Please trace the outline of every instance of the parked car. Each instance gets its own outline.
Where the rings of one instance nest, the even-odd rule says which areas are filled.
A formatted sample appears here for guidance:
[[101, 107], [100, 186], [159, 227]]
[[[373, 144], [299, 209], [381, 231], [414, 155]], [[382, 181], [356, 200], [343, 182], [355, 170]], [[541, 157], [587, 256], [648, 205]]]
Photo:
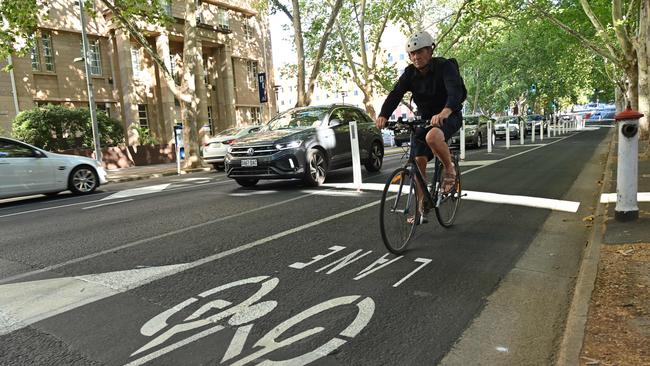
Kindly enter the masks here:
[[510, 129], [509, 130], [509, 135], [510, 139], [514, 139], [519, 137], [520, 129], [520, 124], [523, 119], [519, 116], [503, 116], [501, 117], [497, 117], [494, 125], [495, 127], [495, 136], [501, 139], [506, 139], [506, 128]]
[[410, 143], [410, 130], [407, 128], [399, 128], [395, 130], [395, 145], [399, 147], [406, 145]]
[[[487, 132], [487, 124], [490, 119], [486, 116], [482, 115], [467, 115], [469, 116], [462, 116], [465, 124], [465, 146], [469, 146], [477, 148], [481, 148], [485, 144], [488, 133]], [[460, 146], [460, 131], [451, 137], [450, 146], [455, 147]], [[493, 129], [491, 137], [493, 145], [496, 140], [496, 135]]]
[[0, 136], [0, 198], [4, 198], [40, 194], [53, 195], [69, 189], [73, 194], [87, 194], [93, 192], [102, 184], [106, 183], [106, 172], [98, 162], [90, 158], [71, 155], [58, 154], [46, 151], [20, 141]]
[[541, 128], [539, 127], [543, 125], [546, 130], [546, 121], [544, 116], [539, 114], [529, 114], [528, 116], [527, 114], [526, 129], [526, 134], [531, 134], [533, 126], [535, 126], [536, 132], [538, 135]]
[[585, 121], [585, 125], [610, 125], [614, 124], [615, 120], [614, 119], [616, 112], [615, 110], [598, 110], [589, 113]]
[[205, 162], [212, 164], [215, 170], [219, 170], [224, 168], [224, 162], [226, 153], [229, 146], [237, 139], [243, 137], [260, 130], [261, 126], [257, 125], [251, 125], [253, 126], [235, 127], [224, 130], [207, 140], [201, 149], [201, 155]]
[[307, 186], [318, 186], [324, 182], [328, 171], [352, 165], [352, 159], [349, 122], [356, 120], [357, 124], [360, 158], [367, 171], [379, 171], [382, 165], [384, 153], [382, 136], [371, 118], [362, 110], [351, 105], [335, 105], [294, 108], [275, 117], [258, 132], [239, 139], [231, 146], [225, 160], [227, 176], [236, 180], [238, 184], [246, 187], [255, 185], [261, 179], [302, 179]]

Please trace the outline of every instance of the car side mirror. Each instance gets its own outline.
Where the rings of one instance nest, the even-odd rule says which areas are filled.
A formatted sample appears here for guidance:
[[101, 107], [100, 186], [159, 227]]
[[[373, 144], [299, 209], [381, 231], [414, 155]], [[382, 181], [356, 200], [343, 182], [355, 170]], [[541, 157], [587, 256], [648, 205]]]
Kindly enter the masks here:
[[254, 133], [260, 131], [260, 128], [253, 128], [255, 129], [251, 129], [250, 132], [250, 133]]
[[331, 127], [335, 127], [341, 125], [341, 121], [337, 119], [333, 119], [329, 121], [329, 126]]
[[44, 153], [38, 150], [34, 150], [34, 157], [39, 158], [44, 158], [47, 156]]

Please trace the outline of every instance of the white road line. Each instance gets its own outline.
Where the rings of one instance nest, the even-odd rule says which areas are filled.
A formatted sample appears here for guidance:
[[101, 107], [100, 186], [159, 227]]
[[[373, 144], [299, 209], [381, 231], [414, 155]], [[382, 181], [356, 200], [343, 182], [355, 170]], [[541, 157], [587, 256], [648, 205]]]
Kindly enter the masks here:
[[92, 209], [95, 208], [110, 205], [122, 203], [126, 202], [133, 201], [133, 199], [127, 199], [125, 200], [110, 202], [102, 204], [95, 205], [82, 208], [82, 210]]
[[220, 222], [269, 208], [285, 204], [289, 202], [312, 196], [314, 194], [307, 194], [274, 203], [258, 207], [254, 209], [223, 217], [198, 224], [193, 225], [151, 237], [142, 239], [116, 247], [114, 247], [98, 252], [66, 261], [40, 269], [8, 277], [0, 280], [0, 284], [7, 283], [22, 278], [46, 272], [49, 272], [68, 265], [99, 257], [99, 256], [153, 241], [175, 235]]
[[[16, 212], [10, 214], [0, 215], [0, 218], [8, 217], [26, 214], [37, 212], [69, 207], [74, 206], [81, 205], [98, 202], [108, 199], [104, 198], [102, 199], [94, 200], [69, 204], [65, 205], [61, 205], [25, 211]], [[182, 189], [187, 188], [192, 188], [199, 187], [205, 185], [216, 185], [224, 183], [231, 183], [230, 180], [226, 180], [222, 181], [219, 181], [201, 184], [196, 184], [189, 187], [176, 187], [168, 188], [162, 192], [168, 192]], [[66, 200], [76, 198], [78, 197], [69, 197], [71, 198], [66, 198]]]
[[462, 192], [468, 195], [462, 199], [464, 199], [489, 203], [505, 204], [521, 206], [541, 208], [574, 213], [579, 209], [580, 202], [553, 199], [516, 195], [509, 195], [483, 192], [469, 191], [464, 191]]
[[[600, 199], [600, 203], [613, 203], [617, 202], [617, 193], [604, 193], [606, 194], [602, 194]], [[637, 192], [637, 202], [650, 202], [650, 192]]]
[[[539, 208], [544, 208], [558, 211], [573, 212], [577, 212], [580, 202], [553, 199], [527, 196], [502, 194], [463, 190], [463, 193], [468, 195], [462, 199], [492, 203], [515, 205]], [[361, 185], [361, 190], [378, 191], [383, 191], [385, 184], [377, 183], [365, 183]], [[357, 189], [353, 183], [342, 183], [344, 184], [328, 185], [330, 187], [342, 189]], [[391, 192], [397, 192], [399, 185], [392, 185], [389, 190]]]

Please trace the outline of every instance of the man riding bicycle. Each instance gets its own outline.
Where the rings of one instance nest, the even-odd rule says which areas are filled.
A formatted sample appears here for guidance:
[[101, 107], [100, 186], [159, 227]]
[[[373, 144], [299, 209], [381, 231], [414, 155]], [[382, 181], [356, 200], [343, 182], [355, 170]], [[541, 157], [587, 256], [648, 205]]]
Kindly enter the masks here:
[[[431, 35], [424, 31], [419, 31], [410, 36], [407, 41], [406, 50], [412, 63], [406, 68], [394, 87], [387, 97], [376, 120], [376, 128], [383, 129], [386, 125], [388, 118], [396, 108], [406, 92], [410, 91], [420, 114], [426, 120], [430, 120], [430, 125], [417, 131], [415, 145], [411, 147], [411, 152], [415, 157], [416, 163], [425, 180], [427, 163], [433, 158], [434, 154], [440, 159], [444, 167], [443, 184], [443, 190], [447, 193], [453, 190], [456, 178], [455, 167], [446, 141], [462, 127], [462, 117], [461, 110], [465, 95], [462, 81], [457, 66], [453, 61], [441, 57], [433, 58], [433, 52], [436, 46]], [[417, 186], [420, 198], [419, 206], [421, 210], [421, 222], [426, 222], [426, 210], [422, 207], [423, 187]]]

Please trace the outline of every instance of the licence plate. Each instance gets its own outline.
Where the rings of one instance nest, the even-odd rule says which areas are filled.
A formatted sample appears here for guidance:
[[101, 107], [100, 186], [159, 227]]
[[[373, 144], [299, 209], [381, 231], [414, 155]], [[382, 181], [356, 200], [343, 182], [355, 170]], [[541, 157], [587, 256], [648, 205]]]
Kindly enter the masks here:
[[257, 165], [257, 160], [255, 159], [243, 159], [241, 162], [241, 166], [244, 167], [256, 167]]

